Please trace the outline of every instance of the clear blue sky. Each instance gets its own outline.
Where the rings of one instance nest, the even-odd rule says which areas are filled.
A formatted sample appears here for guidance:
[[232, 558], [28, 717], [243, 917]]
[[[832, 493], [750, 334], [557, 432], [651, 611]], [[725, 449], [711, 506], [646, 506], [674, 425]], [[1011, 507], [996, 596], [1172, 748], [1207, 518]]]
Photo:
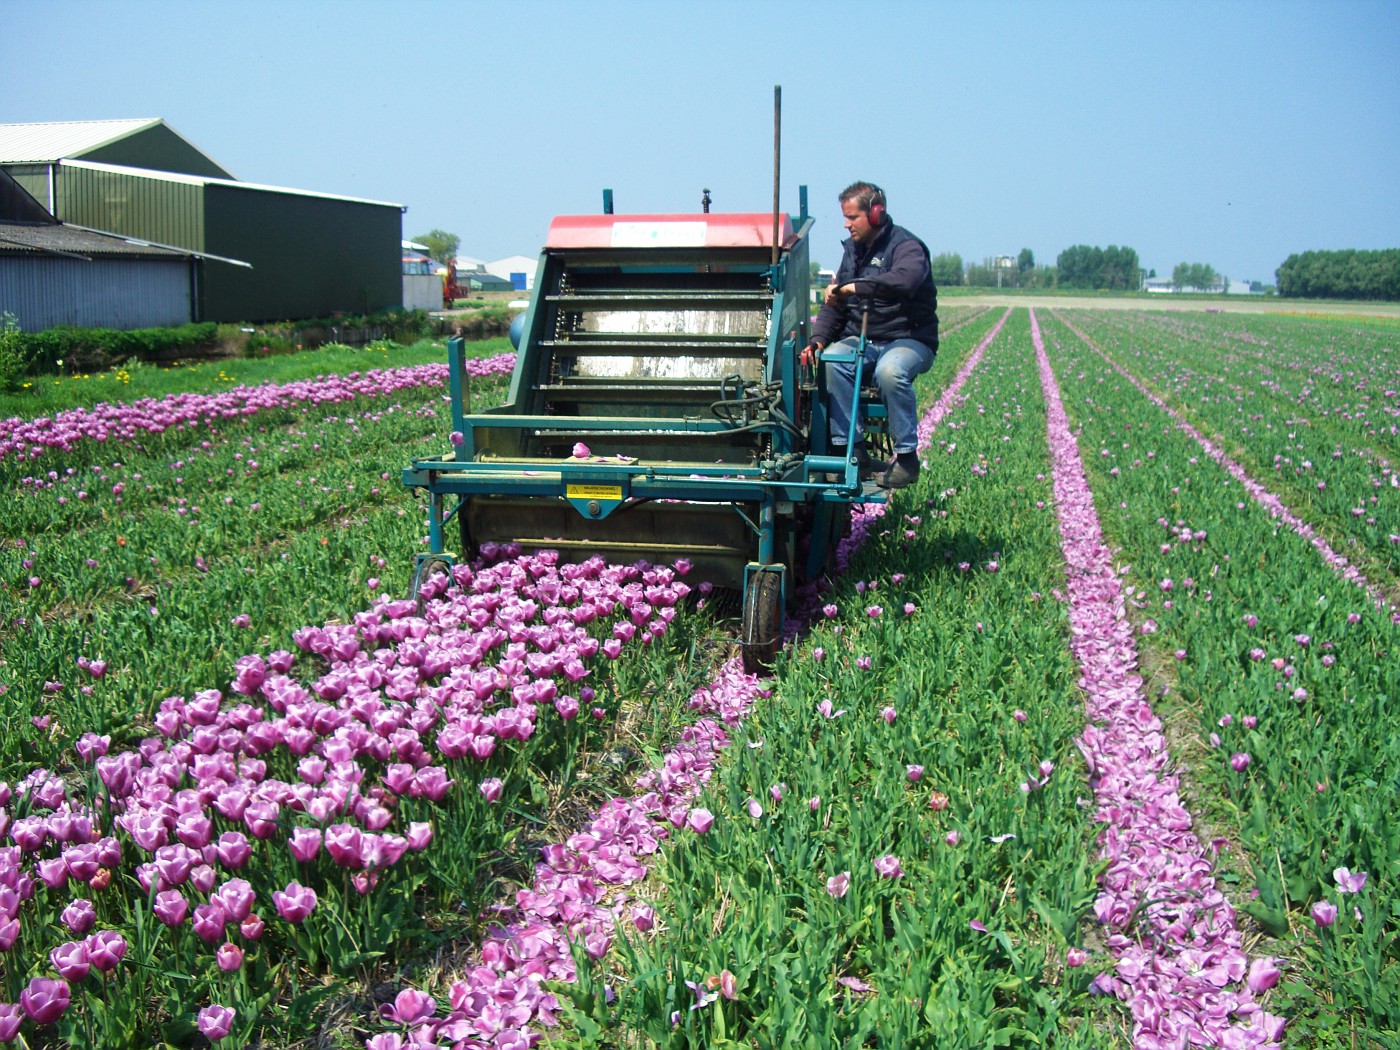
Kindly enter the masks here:
[[718, 0], [603, 2], [372, 0], [122, 0], [0, 0], [0, 20], [10, 57], [0, 68], [0, 122], [159, 116], [243, 180], [403, 203], [405, 237], [441, 227], [462, 237], [462, 253], [485, 259], [538, 252], [553, 214], [600, 211], [602, 188], [613, 188], [618, 212], [698, 211], [701, 188], [710, 187], [716, 211], [769, 211], [772, 198], [773, 86], [782, 85], [782, 207], [796, 212], [798, 184], [807, 184], [815, 217], [813, 258], [834, 266], [842, 233], [835, 194], [852, 179], [866, 178], [886, 188], [892, 218], [924, 238], [935, 252], [959, 252], [967, 263], [1029, 247], [1045, 263], [1071, 244], [1128, 245], [1161, 274], [1183, 261], [1207, 263], [1236, 280], [1265, 280], [1295, 250], [1400, 247], [1400, 2], [1370, 2], [897, 2], [848, 3]]

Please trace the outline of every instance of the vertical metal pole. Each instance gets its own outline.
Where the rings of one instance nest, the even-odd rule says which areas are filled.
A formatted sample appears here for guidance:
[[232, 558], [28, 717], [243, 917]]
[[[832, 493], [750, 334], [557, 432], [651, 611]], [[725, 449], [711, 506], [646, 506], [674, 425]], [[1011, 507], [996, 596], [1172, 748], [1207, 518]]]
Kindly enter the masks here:
[[780, 250], [779, 239], [780, 172], [781, 106], [781, 85], [775, 85], [774, 98], [774, 149], [773, 168], [774, 172], [773, 191], [773, 229], [771, 259], [771, 263], [775, 268], [778, 262]]
[[[468, 437], [472, 431], [464, 424], [463, 395], [463, 383], [465, 371], [464, 358], [464, 339], [460, 336], [454, 336], [448, 340], [449, 376], [449, 390], [452, 406], [453, 428]], [[469, 457], [468, 451], [459, 445], [455, 450], [455, 460], [464, 461]]]
[[430, 487], [429, 532], [429, 549], [432, 554], [441, 554], [444, 550], [444, 537], [442, 525], [442, 494], [437, 490]]

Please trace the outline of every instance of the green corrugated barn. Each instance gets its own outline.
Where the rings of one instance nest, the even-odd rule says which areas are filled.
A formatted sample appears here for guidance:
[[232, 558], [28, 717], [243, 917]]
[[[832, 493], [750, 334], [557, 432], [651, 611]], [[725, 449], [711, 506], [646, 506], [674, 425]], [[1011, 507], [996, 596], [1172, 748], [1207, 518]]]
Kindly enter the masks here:
[[400, 307], [402, 300], [401, 263], [402, 207], [397, 204], [241, 182], [159, 120], [66, 122], [53, 124], [0, 125], [0, 166], [63, 223], [203, 253], [197, 301], [198, 319], [232, 322], [303, 319]]

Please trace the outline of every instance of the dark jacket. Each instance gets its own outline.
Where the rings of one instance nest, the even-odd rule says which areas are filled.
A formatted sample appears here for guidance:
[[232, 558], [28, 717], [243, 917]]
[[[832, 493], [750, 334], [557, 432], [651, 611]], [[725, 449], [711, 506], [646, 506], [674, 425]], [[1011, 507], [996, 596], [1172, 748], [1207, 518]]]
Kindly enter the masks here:
[[843, 243], [843, 257], [835, 279], [837, 287], [853, 282], [857, 291], [838, 306], [823, 305], [814, 322], [814, 337], [825, 346], [845, 337], [859, 337], [863, 305], [870, 304], [867, 338], [878, 343], [900, 338], [912, 338], [936, 350], [938, 345], [937, 290], [931, 277], [929, 251], [921, 240], [908, 231], [887, 221], [866, 251], [850, 238]]

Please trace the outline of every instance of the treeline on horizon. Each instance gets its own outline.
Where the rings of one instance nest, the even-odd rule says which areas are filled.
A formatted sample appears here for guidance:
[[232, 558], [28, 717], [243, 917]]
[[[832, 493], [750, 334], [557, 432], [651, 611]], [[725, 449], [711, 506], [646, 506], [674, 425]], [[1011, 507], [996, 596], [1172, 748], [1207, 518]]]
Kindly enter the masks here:
[[1372, 300], [1400, 300], [1400, 248], [1380, 250], [1339, 250], [1307, 251], [1290, 255], [1275, 273], [1279, 296], [1301, 298]]
[[[1003, 257], [966, 265], [958, 253], [943, 253], [930, 258], [935, 283], [941, 286], [1040, 288], [1139, 291], [1146, 278], [1156, 277], [1156, 272], [1142, 269], [1137, 252], [1132, 247], [1075, 245], [1061, 252], [1052, 266], [1036, 265], [1031, 249], [1022, 249], [1017, 258]], [[1275, 273], [1277, 285], [1274, 289], [1255, 281], [1249, 282], [1252, 291], [1294, 298], [1400, 301], [1400, 248], [1395, 249], [1310, 251], [1292, 254]], [[1171, 278], [1176, 289], [1210, 292], [1225, 291], [1230, 281], [1206, 263], [1182, 263], [1176, 265]]]

